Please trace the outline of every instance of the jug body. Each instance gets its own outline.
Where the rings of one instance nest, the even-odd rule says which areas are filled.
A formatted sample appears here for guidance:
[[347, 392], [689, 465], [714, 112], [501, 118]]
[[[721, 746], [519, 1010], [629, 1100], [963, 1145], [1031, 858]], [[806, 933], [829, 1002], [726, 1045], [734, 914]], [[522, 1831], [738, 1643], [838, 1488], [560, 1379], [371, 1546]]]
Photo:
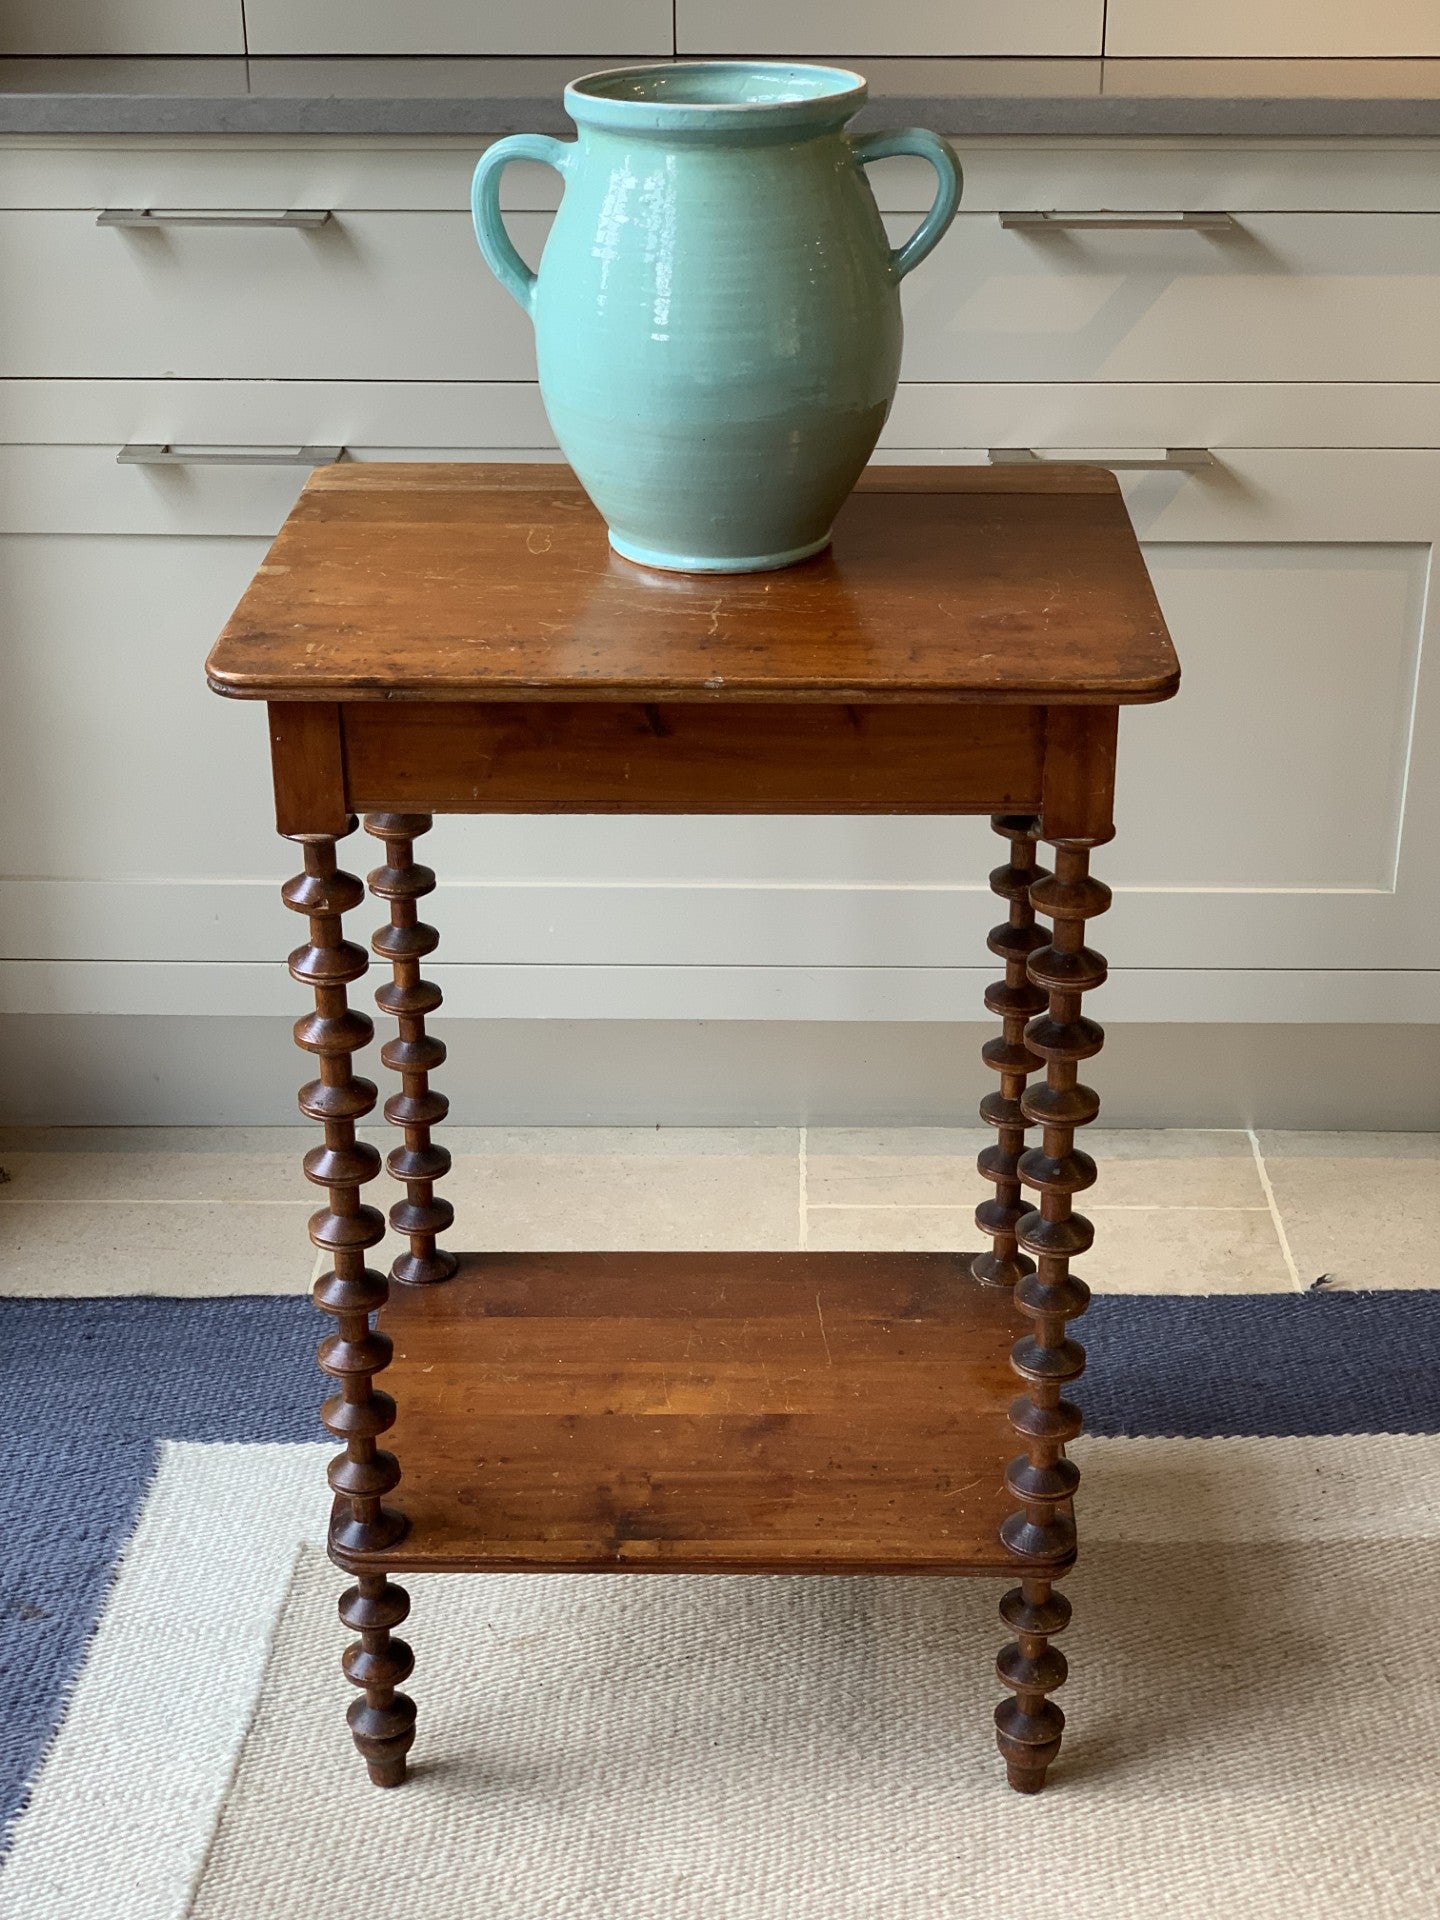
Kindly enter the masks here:
[[[559, 445], [604, 517], [615, 549], [639, 563], [685, 571], [748, 571], [787, 565], [824, 547], [836, 513], [870, 456], [895, 396], [903, 337], [898, 283], [911, 262], [891, 248], [863, 168], [868, 160], [922, 141], [943, 182], [926, 251], [953, 213], [959, 172], [933, 135], [892, 135], [854, 143], [844, 127], [865, 93], [863, 80], [835, 69], [724, 63], [593, 76], [567, 89], [566, 103], [580, 130], [575, 144], [543, 143], [565, 177], [563, 197], [537, 274], [511, 285], [534, 317], [541, 394]], [[483, 182], [499, 180], [494, 148], [477, 169], [477, 228], [488, 255]]]

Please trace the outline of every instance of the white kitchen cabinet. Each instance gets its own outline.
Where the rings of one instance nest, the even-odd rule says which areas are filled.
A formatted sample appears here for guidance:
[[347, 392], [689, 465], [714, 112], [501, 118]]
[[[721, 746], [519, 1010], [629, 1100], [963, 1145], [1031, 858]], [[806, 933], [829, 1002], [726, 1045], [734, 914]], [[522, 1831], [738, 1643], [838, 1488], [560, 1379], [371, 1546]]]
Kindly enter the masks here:
[[1108, 0], [1104, 51], [1111, 57], [1303, 58], [1434, 57], [1440, 54], [1440, 12], [1430, 0], [1308, 0], [1301, 6], [1293, 0], [1190, 0], [1179, 6], [1172, 0]]
[[989, 0], [906, 0], [905, 6], [880, 6], [873, 0], [729, 0], [721, 7], [712, 0], [675, 0], [676, 49], [682, 55], [850, 57], [996, 55], [1098, 56], [1102, 49], [1104, 0], [1028, 0], [1020, 6], [996, 6]]
[[401, 7], [388, 0], [265, 0], [245, 0], [248, 41], [251, 56], [308, 54], [373, 55], [587, 55], [598, 65], [616, 64], [622, 57], [670, 56], [674, 46], [671, 0], [530, 0], [519, 6], [504, 0], [408, 0]]
[[[966, 147], [966, 211], [936, 255], [907, 285], [905, 374], [880, 457], [980, 462], [991, 448], [1096, 456], [1213, 448], [1208, 470], [1128, 474], [1123, 483], [1185, 666], [1178, 700], [1125, 723], [1117, 839], [1095, 862], [1118, 892], [1100, 942], [1119, 962], [1100, 1019], [1397, 1020], [1434, 1017], [1433, 927], [1440, 908], [1440, 716], [1430, 582], [1440, 506], [1440, 181], [1427, 148], [993, 142]], [[356, 458], [553, 458], [527, 323], [479, 262], [465, 202], [477, 142], [0, 143], [0, 331], [10, 378], [0, 383], [0, 602], [11, 651], [0, 732], [0, 785], [15, 854], [0, 891], [1, 961], [91, 1011], [271, 1011], [286, 993], [274, 961], [294, 938], [274, 891], [287, 860], [269, 828], [261, 717], [204, 689], [203, 655], [304, 478], [297, 466], [117, 466], [125, 442], [219, 449], [337, 445]], [[565, 819], [443, 820], [433, 835], [451, 1010], [579, 1017], [944, 1019], [974, 1017], [984, 978], [994, 836], [976, 821]], [[332, 208], [319, 230], [96, 227], [101, 206], [232, 210]], [[1112, 210], [1149, 215], [1229, 211], [1234, 229], [1031, 230], [1001, 225], [1001, 212]], [[519, 166], [504, 177], [513, 234], [534, 260], [560, 185], [545, 168]], [[871, 175], [897, 241], [930, 202], [929, 170], [896, 160]]]
[[0, 55], [88, 55], [245, 54], [242, 0], [5, 0], [0, 9]]

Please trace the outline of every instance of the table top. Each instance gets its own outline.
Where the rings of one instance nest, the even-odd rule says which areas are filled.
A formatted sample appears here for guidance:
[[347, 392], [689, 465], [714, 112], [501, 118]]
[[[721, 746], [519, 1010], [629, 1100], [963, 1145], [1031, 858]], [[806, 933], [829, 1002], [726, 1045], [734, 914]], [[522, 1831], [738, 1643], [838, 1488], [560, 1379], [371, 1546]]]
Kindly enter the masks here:
[[227, 696], [280, 701], [448, 700], [970, 700], [1113, 705], [1163, 701], [1177, 689], [1179, 667], [1114, 475], [1092, 466], [871, 468], [838, 518], [831, 550], [790, 569], [747, 575], [679, 575], [636, 566], [611, 552], [602, 520], [567, 469], [549, 465], [339, 463], [314, 473], [207, 662], [210, 685]]

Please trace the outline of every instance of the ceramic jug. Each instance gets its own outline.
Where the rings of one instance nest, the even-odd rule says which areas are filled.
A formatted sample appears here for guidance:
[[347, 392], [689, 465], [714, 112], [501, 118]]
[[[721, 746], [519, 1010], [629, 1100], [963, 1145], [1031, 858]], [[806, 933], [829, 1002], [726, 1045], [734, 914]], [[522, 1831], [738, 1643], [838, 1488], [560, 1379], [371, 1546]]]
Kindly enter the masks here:
[[[895, 394], [903, 342], [899, 283], [939, 242], [954, 216], [962, 184], [957, 160], [941, 139], [919, 128], [849, 138], [845, 127], [865, 99], [867, 83], [854, 72], [812, 65], [722, 62], [602, 71], [571, 83], [563, 96], [579, 138], [513, 135], [488, 148], [475, 171], [471, 202], [478, 242], [489, 267], [534, 321], [541, 395], [559, 445], [606, 521], [614, 549], [640, 564], [686, 572], [764, 570], [793, 564], [826, 546], [834, 517], [871, 454]], [[546, 162], [562, 175], [564, 194], [536, 274], [520, 258], [502, 222], [499, 193], [503, 167], [517, 158]], [[916, 154], [934, 166], [939, 186], [930, 211], [904, 245], [892, 250], [863, 169], [881, 157]]]

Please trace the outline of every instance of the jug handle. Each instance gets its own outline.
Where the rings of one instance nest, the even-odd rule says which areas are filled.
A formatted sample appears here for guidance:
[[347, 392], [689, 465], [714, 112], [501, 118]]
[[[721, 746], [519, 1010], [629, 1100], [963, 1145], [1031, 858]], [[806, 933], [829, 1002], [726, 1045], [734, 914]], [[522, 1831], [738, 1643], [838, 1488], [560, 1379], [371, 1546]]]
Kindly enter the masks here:
[[575, 144], [539, 134], [518, 134], [498, 140], [483, 153], [472, 176], [471, 207], [476, 236], [482, 255], [496, 277], [527, 314], [533, 314], [537, 276], [519, 255], [506, 229], [500, 204], [500, 176], [508, 162], [528, 158], [551, 166], [564, 175], [568, 156]]
[[933, 166], [938, 182], [936, 197], [922, 224], [901, 247], [892, 250], [890, 256], [896, 280], [903, 278], [931, 252], [950, 226], [958, 206], [963, 186], [963, 176], [959, 161], [948, 144], [932, 132], [921, 128], [906, 128], [863, 136], [851, 142], [856, 159], [862, 167], [887, 157], [905, 155], [922, 158]]

